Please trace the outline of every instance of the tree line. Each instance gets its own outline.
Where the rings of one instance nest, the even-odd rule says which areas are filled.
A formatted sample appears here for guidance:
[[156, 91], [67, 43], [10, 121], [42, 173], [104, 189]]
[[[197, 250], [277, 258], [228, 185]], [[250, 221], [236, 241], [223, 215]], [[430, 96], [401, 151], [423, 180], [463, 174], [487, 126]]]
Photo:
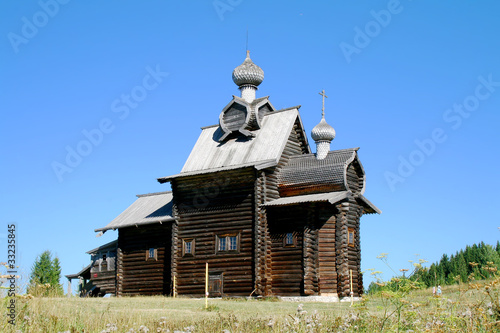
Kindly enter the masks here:
[[489, 245], [482, 242], [478, 244], [474, 244], [463, 249], [450, 256], [443, 254], [439, 262], [434, 263], [428, 268], [418, 268], [410, 278], [415, 281], [419, 281], [424, 283], [428, 287], [440, 285], [449, 285], [461, 282], [467, 282], [470, 276], [476, 279], [482, 279], [491, 277], [499, 266], [500, 262], [500, 243], [498, 240], [496, 246]]

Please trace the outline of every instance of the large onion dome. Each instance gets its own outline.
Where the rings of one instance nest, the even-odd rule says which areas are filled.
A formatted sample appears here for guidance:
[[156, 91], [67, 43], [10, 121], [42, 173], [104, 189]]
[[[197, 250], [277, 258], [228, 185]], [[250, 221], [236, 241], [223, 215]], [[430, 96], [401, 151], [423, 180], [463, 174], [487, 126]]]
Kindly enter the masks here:
[[323, 115], [321, 120], [319, 124], [314, 127], [311, 132], [311, 137], [312, 137], [314, 141], [318, 142], [319, 141], [326, 141], [331, 142], [335, 137], [336, 133], [333, 127], [328, 124], [325, 119]]
[[257, 86], [261, 84], [264, 78], [264, 71], [260, 67], [253, 63], [253, 62], [250, 58], [249, 51], [247, 51], [247, 56], [243, 63], [234, 69], [232, 74], [232, 78], [235, 84], [239, 86], [246, 85], [252, 85]]

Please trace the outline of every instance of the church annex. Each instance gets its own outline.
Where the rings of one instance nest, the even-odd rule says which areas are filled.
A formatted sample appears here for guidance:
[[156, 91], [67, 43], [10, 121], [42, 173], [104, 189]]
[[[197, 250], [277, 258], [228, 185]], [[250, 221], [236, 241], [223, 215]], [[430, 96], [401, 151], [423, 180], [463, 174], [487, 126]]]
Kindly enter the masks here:
[[118, 241], [93, 252], [89, 284], [90, 288], [99, 288], [101, 294], [132, 295], [172, 294], [201, 297], [205, 292], [205, 269], [208, 262], [210, 296], [269, 296], [314, 295], [346, 297], [351, 295], [359, 296], [363, 290], [361, 270], [360, 219], [363, 214], [381, 213], [365, 196], [365, 173], [357, 153], [358, 148], [330, 151], [330, 144], [336, 132], [325, 120], [323, 91], [323, 116], [318, 125], [312, 129], [312, 137], [316, 144], [316, 153], [312, 153], [299, 113], [299, 106], [276, 110], [267, 97], [256, 98], [257, 88], [264, 78], [264, 71], [253, 63], [248, 53], [244, 62], [233, 71], [233, 80], [241, 92], [241, 97], [235, 96], [220, 112], [217, 125], [204, 127], [180, 173], [157, 179], [161, 183], [170, 183], [172, 191], [140, 195], [134, 203], [106, 226], [94, 231], [118, 230]]

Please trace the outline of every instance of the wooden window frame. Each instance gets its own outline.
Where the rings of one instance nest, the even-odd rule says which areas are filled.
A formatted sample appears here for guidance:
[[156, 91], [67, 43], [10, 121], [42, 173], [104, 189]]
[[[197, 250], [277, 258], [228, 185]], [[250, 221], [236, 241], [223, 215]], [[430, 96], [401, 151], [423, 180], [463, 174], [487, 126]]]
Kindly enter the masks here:
[[[194, 238], [190, 238], [188, 239], [182, 239], [182, 250], [181, 248], [182, 253], [182, 257], [190, 256], [194, 256], [195, 254], [195, 240]], [[192, 251], [188, 252], [186, 250], [187, 243], [191, 243], [191, 250]]]
[[[283, 247], [288, 248], [292, 247], [296, 247], [297, 239], [296, 234], [293, 232], [288, 232], [284, 234], [283, 239]], [[291, 244], [287, 243], [288, 235], [291, 234], [292, 234], [292, 242]]]
[[[151, 260], [153, 260], [157, 261], [158, 259], [158, 249], [153, 247], [149, 247], [146, 251], [146, 261]], [[153, 257], [150, 256], [151, 250], [153, 250]]]
[[355, 247], [355, 243], [356, 237], [355, 229], [350, 227], [349, 226], [347, 236], [347, 240], [348, 246], [353, 247]]
[[[219, 253], [225, 254], [228, 253], [239, 253], [240, 251], [240, 234], [239, 232], [237, 233], [231, 233], [219, 234], [215, 236], [215, 250], [216, 254]], [[230, 238], [232, 237], [236, 237], [236, 249], [232, 250], [229, 249], [230, 243]], [[226, 248], [225, 250], [221, 250], [219, 249], [220, 239], [225, 239], [226, 244]]]

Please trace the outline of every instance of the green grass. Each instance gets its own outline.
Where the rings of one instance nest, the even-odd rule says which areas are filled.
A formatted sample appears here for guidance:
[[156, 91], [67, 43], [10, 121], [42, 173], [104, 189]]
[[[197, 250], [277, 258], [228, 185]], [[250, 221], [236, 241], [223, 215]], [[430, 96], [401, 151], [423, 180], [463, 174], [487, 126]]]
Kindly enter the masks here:
[[[349, 303], [303, 303], [302, 309], [298, 308], [300, 303], [269, 300], [222, 299], [209, 299], [209, 308], [205, 310], [205, 299], [154, 297], [88, 298], [33, 298], [21, 297], [16, 300], [17, 314], [17, 324], [13, 326], [4, 321], [0, 327], [1, 332], [80, 332], [163, 332], [179, 330], [186, 332], [222, 332], [226, 329], [230, 332], [332, 332], [345, 331], [352, 332], [421, 331], [446, 332], [450, 331], [469, 332], [491, 332], [499, 329], [500, 313], [496, 305], [492, 303], [488, 293], [499, 300], [498, 279], [475, 284], [444, 287], [442, 298], [433, 297], [430, 289], [413, 291], [408, 294], [392, 294], [382, 293], [366, 297], [352, 308]], [[3, 305], [4, 312], [9, 300], [5, 298]]]

